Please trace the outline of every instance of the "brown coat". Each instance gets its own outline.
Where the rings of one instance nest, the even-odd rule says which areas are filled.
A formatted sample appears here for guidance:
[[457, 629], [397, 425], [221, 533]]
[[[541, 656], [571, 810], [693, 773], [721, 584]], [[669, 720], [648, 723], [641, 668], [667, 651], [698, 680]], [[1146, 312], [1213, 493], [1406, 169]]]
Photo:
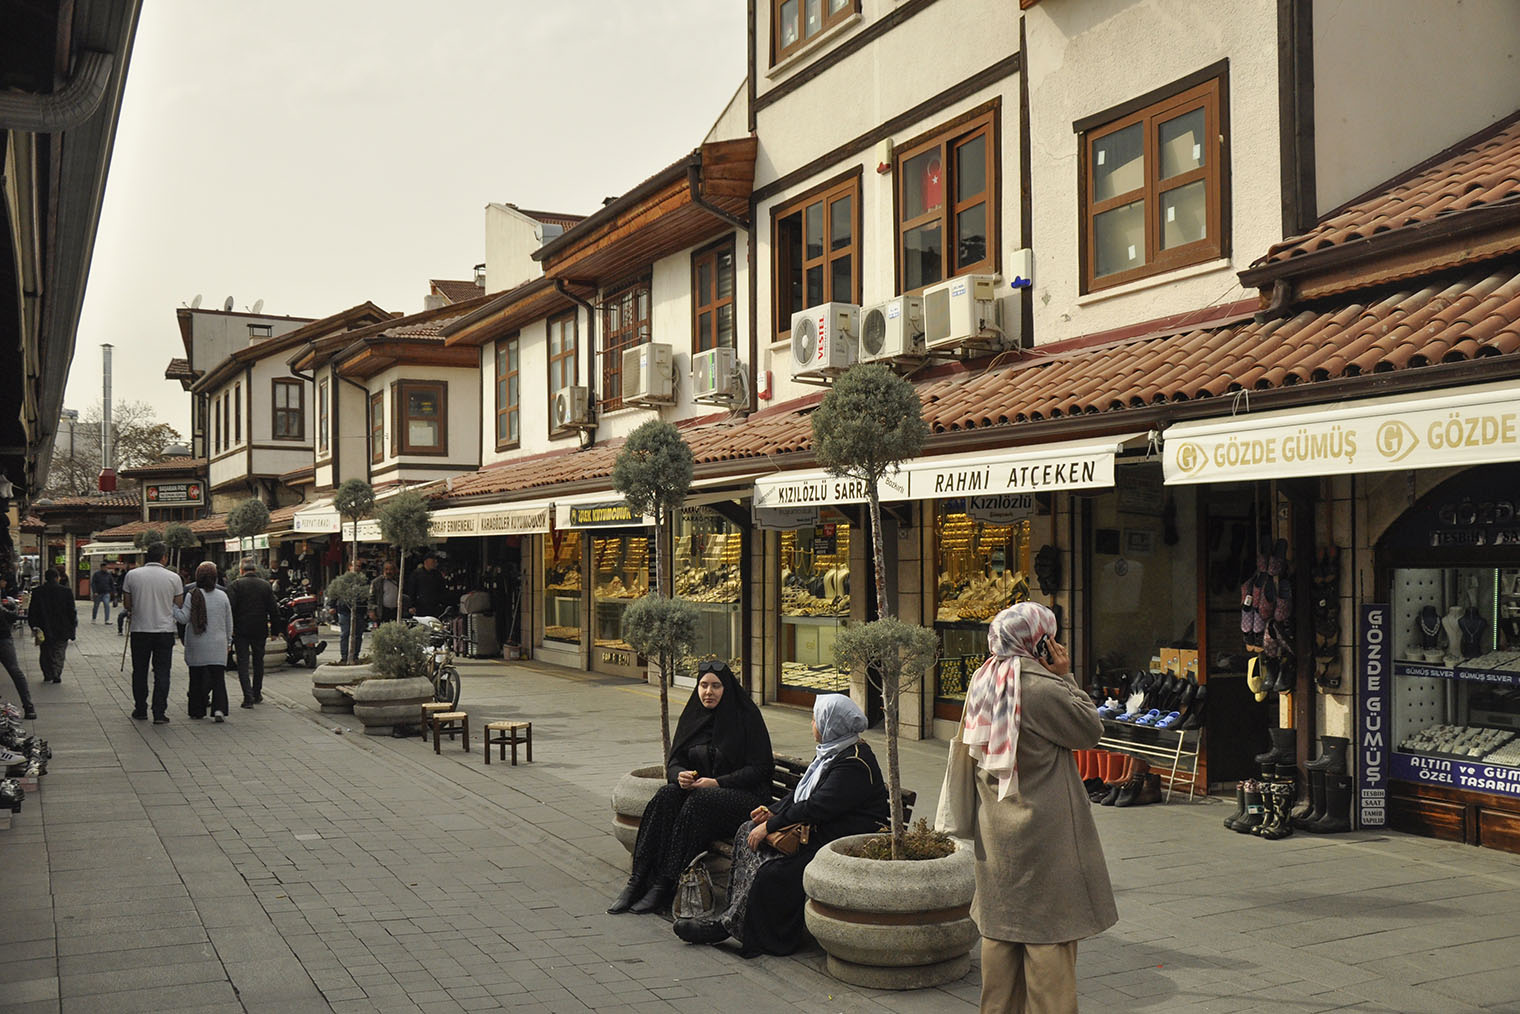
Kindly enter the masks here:
[[1018, 793], [998, 802], [996, 779], [979, 770], [959, 734], [952, 740], [936, 825], [957, 837], [974, 839], [976, 888], [971, 914], [983, 937], [1009, 942], [1041, 944], [1069, 942], [1095, 935], [1117, 923], [1117, 911], [1101, 845], [1071, 750], [1095, 747], [1103, 730], [1094, 706], [1069, 677], [1058, 677], [1026, 658], [1021, 674], [1022, 718], [1017, 749]]

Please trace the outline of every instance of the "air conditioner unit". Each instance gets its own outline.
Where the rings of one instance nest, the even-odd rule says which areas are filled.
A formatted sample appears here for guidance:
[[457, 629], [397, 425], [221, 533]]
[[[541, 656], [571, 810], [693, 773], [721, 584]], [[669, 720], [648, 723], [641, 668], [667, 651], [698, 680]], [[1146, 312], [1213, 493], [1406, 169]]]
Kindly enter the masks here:
[[925, 340], [928, 349], [937, 352], [951, 352], [971, 346], [1002, 345], [1000, 307], [996, 295], [996, 278], [990, 275], [963, 275], [927, 288], [923, 292]]
[[589, 389], [584, 386], [570, 386], [557, 390], [554, 397], [554, 424], [556, 429], [573, 428], [584, 428], [590, 424], [590, 408]]
[[829, 302], [794, 313], [792, 320], [792, 379], [815, 380], [836, 375], [856, 363], [859, 328], [859, 307], [849, 303]]
[[923, 307], [921, 298], [913, 296], [900, 296], [864, 310], [862, 314], [860, 345], [860, 359], [865, 362], [921, 357], [925, 355]]
[[621, 357], [622, 400], [625, 404], [644, 405], [664, 405], [674, 403], [674, 385], [671, 345], [662, 343], [646, 343], [622, 350]]
[[698, 401], [730, 401], [740, 396], [738, 373], [739, 366], [736, 349], [729, 347], [718, 347], [693, 354], [691, 358], [691, 373], [693, 398]]

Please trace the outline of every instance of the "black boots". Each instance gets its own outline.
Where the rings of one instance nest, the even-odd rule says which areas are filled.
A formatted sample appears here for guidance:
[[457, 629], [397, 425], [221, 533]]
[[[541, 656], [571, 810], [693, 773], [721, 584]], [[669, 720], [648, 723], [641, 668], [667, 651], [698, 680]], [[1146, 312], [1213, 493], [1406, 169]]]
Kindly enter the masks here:
[[1273, 728], [1268, 730], [1271, 737], [1272, 747], [1268, 752], [1254, 756], [1256, 764], [1263, 767], [1284, 765], [1289, 767], [1296, 765], [1296, 729]]
[[674, 921], [673, 931], [683, 941], [696, 944], [711, 944], [719, 942], [727, 938], [729, 934], [720, 920], [713, 918], [690, 918]]
[[1322, 770], [1310, 766], [1307, 772], [1309, 803], [1308, 808], [1290, 819], [1292, 826], [1299, 830], [1308, 830], [1309, 826], [1321, 819], [1325, 814], [1325, 793], [1326, 773]]
[[1353, 795], [1353, 781], [1348, 775], [1325, 775], [1325, 807], [1323, 815], [1317, 820], [1304, 826], [1304, 830], [1315, 834], [1340, 833], [1351, 831], [1350, 811]]
[[1251, 832], [1269, 840], [1276, 840], [1290, 836], [1294, 832], [1288, 818], [1295, 790], [1295, 781], [1286, 779], [1279, 779], [1263, 783], [1261, 787], [1263, 810], [1262, 819], [1251, 828]]
[[1317, 770], [1331, 774], [1345, 774], [1347, 770], [1347, 754], [1350, 743], [1350, 739], [1331, 736], [1321, 736], [1322, 751], [1319, 757], [1305, 763], [1305, 769], [1312, 771]]
[[1224, 819], [1223, 826], [1227, 829], [1233, 830], [1235, 823], [1246, 816], [1245, 781], [1238, 781], [1236, 788], [1236, 811]]
[[644, 886], [641, 878], [636, 874], [629, 878], [623, 890], [606, 911], [610, 914], [618, 914], [629, 910], [635, 901], [639, 899], [644, 891]]
[[1242, 834], [1251, 833], [1252, 829], [1261, 822], [1264, 813], [1261, 783], [1253, 779], [1243, 782], [1244, 814], [1230, 825], [1231, 829]]
[[636, 914], [642, 914], [663, 909], [669, 905], [674, 893], [674, 883], [671, 879], [663, 877], [657, 877], [646, 893], [630, 906], [628, 910]]

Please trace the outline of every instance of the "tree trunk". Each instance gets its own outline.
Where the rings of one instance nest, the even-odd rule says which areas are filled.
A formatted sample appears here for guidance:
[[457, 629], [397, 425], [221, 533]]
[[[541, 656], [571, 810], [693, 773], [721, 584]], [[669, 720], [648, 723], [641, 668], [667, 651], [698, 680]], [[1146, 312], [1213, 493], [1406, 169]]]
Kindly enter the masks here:
[[868, 503], [870, 515], [874, 571], [877, 603], [877, 617], [883, 619], [888, 618], [893, 614], [888, 601], [884, 553], [882, 542], [882, 527], [880, 501], [874, 483], [868, 483]]
[[902, 859], [905, 845], [905, 822], [900, 781], [899, 754], [898, 750], [900, 678], [889, 660], [882, 677], [885, 730], [887, 749], [887, 776], [890, 808], [891, 856], [893, 860]]
[[[669, 687], [673, 678], [673, 660], [667, 652], [662, 651], [658, 659], [661, 714], [661, 728], [663, 749], [662, 758], [669, 759], [671, 740], [669, 722]], [[655, 504], [655, 581], [653, 590], [655, 594], [664, 594], [666, 565], [664, 532], [669, 511], [664, 505]]]
[[[405, 559], [407, 551], [398, 547], [399, 558], [397, 604], [397, 614], [396, 618], [399, 622], [405, 614], [404, 601]], [[383, 600], [383, 584], [382, 586], [382, 602]]]
[[669, 722], [669, 699], [666, 678], [666, 670], [668, 655], [662, 651], [659, 658], [660, 680], [660, 696], [662, 747], [662, 759], [668, 761], [671, 748], [671, 740]]

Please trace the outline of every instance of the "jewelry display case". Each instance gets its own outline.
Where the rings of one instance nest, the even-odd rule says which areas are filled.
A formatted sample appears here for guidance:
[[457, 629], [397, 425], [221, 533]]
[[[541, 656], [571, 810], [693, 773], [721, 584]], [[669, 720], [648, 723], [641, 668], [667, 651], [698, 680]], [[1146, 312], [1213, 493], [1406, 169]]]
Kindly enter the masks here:
[[546, 640], [575, 644], [580, 644], [582, 635], [582, 539], [579, 533], [569, 533], [556, 540], [545, 537], [545, 558], [544, 593], [545, 598], [544, 635]]
[[644, 661], [622, 637], [622, 616], [628, 605], [649, 592], [651, 538], [641, 531], [634, 534], [596, 535], [591, 538], [592, 593], [594, 612], [593, 641], [593, 666], [599, 670], [631, 675], [639, 674]]
[[852, 531], [847, 523], [830, 523], [781, 533], [781, 688], [809, 694], [849, 692], [850, 674], [834, 667], [833, 648], [837, 631], [848, 623], [851, 612], [850, 544]]
[[697, 607], [700, 616], [696, 643], [691, 654], [679, 661], [677, 676], [694, 679], [697, 665], [706, 659], [725, 660], [736, 674], [741, 671], [741, 561], [743, 550], [743, 532], [714, 510], [694, 506], [683, 511], [677, 520], [673, 553], [674, 595]]

